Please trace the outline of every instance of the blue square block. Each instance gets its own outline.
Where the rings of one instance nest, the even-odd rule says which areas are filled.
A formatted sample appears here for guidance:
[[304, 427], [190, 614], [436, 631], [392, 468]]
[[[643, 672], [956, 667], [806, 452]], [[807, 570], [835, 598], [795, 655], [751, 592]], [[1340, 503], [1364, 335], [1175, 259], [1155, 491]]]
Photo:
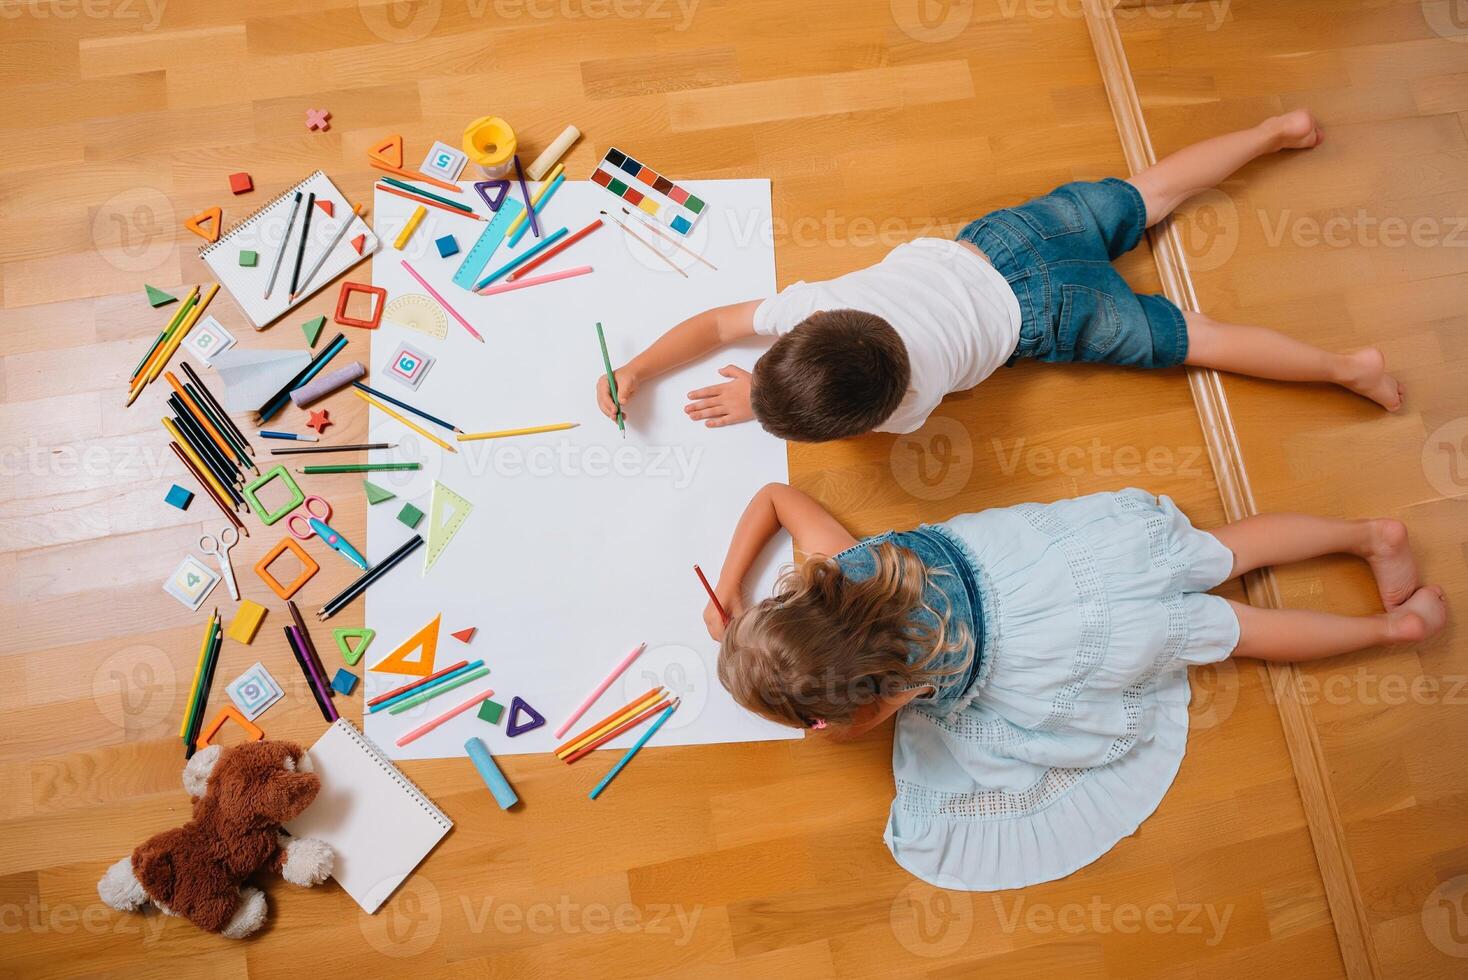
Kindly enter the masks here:
[[344, 668], [339, 668], [332, 680], [332, 689], [344, 695], [351, 695], [359, 681], [358, 677]]
[[172, 485], [164, 498], [167, 503], [181, 510], [186, 510], [190, 504], [194, 496], [192, 492], [178, 485]]
[[446, 235], [435, 240], [435, 243], [441, 257], [448, 257], [458, 253], [459, 249], [457, 242], [453, 235]]

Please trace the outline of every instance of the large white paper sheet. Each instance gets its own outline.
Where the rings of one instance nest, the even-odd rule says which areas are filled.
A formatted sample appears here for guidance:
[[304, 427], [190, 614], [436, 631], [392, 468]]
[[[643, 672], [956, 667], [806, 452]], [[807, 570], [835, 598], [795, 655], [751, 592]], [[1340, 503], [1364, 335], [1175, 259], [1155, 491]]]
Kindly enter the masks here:
[[[613, 364], [619, 366], [676, 322], [705, 308], [770, 295], [775, 288], [768, 180], [729, 180], [688, 182], [711, 206], [687, 242], [719, 267], [717, 273], [669, 248], [689, 277], [682, 278], [611, 222], [536, 271], [592, 265], [591, 275], [489, 297], [470, 294], [449, 281], [484, 226], [433, 209], [404, 254], [388, 248], [374, 258], [373, 282], [394, 297], [425, 291], [399, 264], [403, 256], [484, 336], [480, 345], [450, 315], [448, 336], [441, 341], [385, 320], [371, 341], [374, 385], [470, 432], [570, 421], [580, 427], [556, 433], [458, 445], [458, 456], [443, 452], [373, 409], [370, 439], [400, 442], [373, 459], [421, 460], [423, 471], [370, 475], [399, 498], [368, 509], [368, 560], [379, 561], [411, 533], [396, 517], [405, 500], [427, 513], [435, 479], [472, 502], [474, 510], [428, 574], [422, 575], [424, 549], [368, 591], [367, 624], [378, 632], [365, 664], [370, 667], [441, 612], [438, 665], [483, 658], [491, 674], [400, 715], [367, 714], [366, 733], [394, 758], [463, 757], [465, 738], [477, 734], [497, 754], [547, 751], [557, 743], [552, 732], [632, 647], [645, 640], [649, 648], [573, 728], [573, 732], [660, 683], [682, 697], [682, 707], [657, 735], [659, 746], [799, 737], [738, 708], [716, 679], [716, 648], [701, 620], [706, 598], [691, 568], [696, 561], [715, 576], [737, 516], [761, 484], [788, 479], [785, 445], [752, 423], [712, 430], [684, 416], [687, 391], [720, 381], [716, 370], [728, 362], [750, 368], [764, 345], [724, 351], [644, 385], [631, 401], [626, 438], [595, 408], [594, 383], [603, 370], [594, 324], [603, 322]], [[517, 695], [547, 717], [547, 725], [513, 739], [469, 711], [403, 748], [395, 739], [488, 686], [506, 708]], [[624, 219], [612, 194], [590, 182], [567, 182], [541, 215], [545, 234], [564, 226], [574, 233], [605, 209]], [[437, 358], [417, 393], [389, 379], [385, 364], [402, 340]], [[749, 585], [754, 596], [767, 594], [791, 548], [784, 538], [772, 545]], [[379, 192], [375, 202], [376, 226], [391, 240], [414, 204]], [[367, 699], [412, 678], [367, 670], [364, 689]], [[513, 250], [502, 244], [488, 264], [492, 270], [536, 243], [528, 234]], [[461, 253], [442, 260], [432, 242], [451, 232]], [[448, 634], [472, 626], [479, 630], [467, 646]], [[483, 207], [466, 182], [462, 198]], [[630, 744], [636, 731], [612, 744]]]

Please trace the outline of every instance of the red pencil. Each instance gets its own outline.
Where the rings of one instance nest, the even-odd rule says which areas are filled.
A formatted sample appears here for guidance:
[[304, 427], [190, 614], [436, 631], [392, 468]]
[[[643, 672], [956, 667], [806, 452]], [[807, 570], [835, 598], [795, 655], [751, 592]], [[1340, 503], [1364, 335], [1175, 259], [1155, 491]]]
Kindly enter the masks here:
[[610, 732], [565, 757], [564, 762], [571, 764], [610, 740], [635, 727], [651, 716], [666, 708], [671, 700], [664, 699], [652, 707]]
[[724, 624], [728, 624], [731, 618], [720, 602], [701, 569], [698, 564], [694, 564], [693, 568], [713, 604], [720, 615]]
[[468, 665], [468, 660], [462, 660], [457, 663], [436, 672], [378, 696], [368, 701], [366, 705], [370, 707], [403, 693], [413, 688], [421, 686], [438, 678], [445, 674]]
[[506, 282], [513, 282], [597, 229], [603, 225], [602, 221], [598, 218], [582, 229], [565, 239], [524, 265], [518, 268], [506, 278]]

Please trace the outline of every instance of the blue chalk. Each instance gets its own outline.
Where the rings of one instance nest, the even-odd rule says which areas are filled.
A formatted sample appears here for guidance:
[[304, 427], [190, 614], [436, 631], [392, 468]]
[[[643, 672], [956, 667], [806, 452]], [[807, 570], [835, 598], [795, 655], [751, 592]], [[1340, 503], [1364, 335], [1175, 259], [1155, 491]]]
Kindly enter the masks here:
[[332, 689], [344, 695], [351, 695], [359, 680], [357, 676], [344, 668], [339, 668], [332, 680]]
[[465, 747], [481, 777], [502, 809], [508, 809], [518, 803], [518, 796], [505, 778], [481, 740], [476, 737], [471, 737], [465, 742]]
[[446, 235], [435, 240], [435, 244], [441, 257], [449, 257], [459, 252], [459, 247], [456, 240], [453, 235]]
[[190, 504], [194, 496], [192, 492], [176, 484], [171, 486], [165, 497], [167, 503], [181, 510], [186, 510]]

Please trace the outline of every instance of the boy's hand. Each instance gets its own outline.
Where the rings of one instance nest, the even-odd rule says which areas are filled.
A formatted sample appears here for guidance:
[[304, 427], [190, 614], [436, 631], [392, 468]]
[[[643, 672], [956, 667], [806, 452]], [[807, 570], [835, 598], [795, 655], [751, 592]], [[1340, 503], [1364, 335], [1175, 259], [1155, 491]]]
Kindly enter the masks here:
[[[727, 627], [714, 603], [708, 602], [704, 611], [704, 621], [711, 637], [716, 641], [721, 641]], [[719, 596], [719, 600], [731, 618], [740, 614], [744, 608], [742, 597], [737, 594], [727, 595], [721, 590], [717, 590]]]
[[[627, 417], [627, 404], [638, 388], [638, 379], [636, 374], [626, 366], [614, 372], [618, 390], [618, 400], [621, 404], [623, 417]], [[606, 376], [602, 374], [597, 380], [597, 397], [599, 406], [604, 415], [615, 422], [617, 414], [617, 403], [612, 398]]]
[[704, 420], [707, 427], [718, 427], [745, 422], [753, 418], [751, 400], [752, 374], [734, 365], [727, 365], [717, 373], [731, 380], [724, 383], [695, 390], [689, 393], [690, 402], [684, 410], [692, 420]]

